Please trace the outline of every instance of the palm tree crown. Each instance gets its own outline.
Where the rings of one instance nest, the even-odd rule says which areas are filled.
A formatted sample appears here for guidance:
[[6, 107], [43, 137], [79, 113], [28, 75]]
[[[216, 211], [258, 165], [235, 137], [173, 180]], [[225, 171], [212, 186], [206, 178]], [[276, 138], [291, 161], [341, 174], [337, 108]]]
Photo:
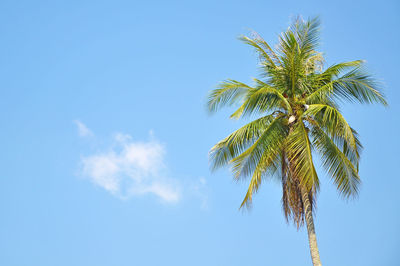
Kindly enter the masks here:
[[313, 156], [319, 154], [324, 168], [342, 195], [347, 198], [357, 195], [360, 180], [358, 166], [362, 147], [356, 131], [348, 124], [339, 110], [338, 103], [345, 101], [365, 103], [380, 103], [386, 105], [386, 102], [376, 83], [365, 70], [361, 60], [339, 63], [325, 68], [322, 54], [317, 52], [320, 24], [318, 17], [305, 21], [298, 17], [292, 24], [279, 38], [279, 42], [274, 50], [256, 33], [251, 37], [239, 37], [242, 41], [254, 48], [259, 55], [262, 72], [262, 79], [254, 79], [254, 85], [250, 86], [235, 80], [227, 80], [219, 84], [219, 87], [211, 92], [208, 99], [208, 108], [212, 113], [224, 106], [239, 104], [239, 108], [230, 116], [235, 119], [252, 116], [257, 118], [234, 132], [216, 144], [210, 151], [212, 169], [230, 165], [235, 179], [250, 177], [249, 187], [240, 207], [251, 205], [253, 195], [259, 188], [263, 179], [274, 177], [278, 178], [283, 186], [282, 204], [286, 220], [291, 220], [299, 227], [304, 223], [305, 213], [303, 192], [305, 192], [312, 207], [315, 203], [315, 198], [319, 188], [319, 179], [314, 164]]

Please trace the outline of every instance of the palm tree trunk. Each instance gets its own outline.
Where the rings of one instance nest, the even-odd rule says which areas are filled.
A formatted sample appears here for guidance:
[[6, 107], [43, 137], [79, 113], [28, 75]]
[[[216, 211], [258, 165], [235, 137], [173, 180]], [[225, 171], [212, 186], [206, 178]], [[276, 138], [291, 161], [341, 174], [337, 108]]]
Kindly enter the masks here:
[[309, 198], [309, 193], [305, 190], [307, 189], [302, 188], [301, 191], [304, 210], [305, 214], [305, 218], [307, 227], [309, 244], [311, 257], [312, 257], [312, 261], [314, 266], [322, 266], [320, 259], [315, 230], [314, 226], [313, 217], [311, 206]]

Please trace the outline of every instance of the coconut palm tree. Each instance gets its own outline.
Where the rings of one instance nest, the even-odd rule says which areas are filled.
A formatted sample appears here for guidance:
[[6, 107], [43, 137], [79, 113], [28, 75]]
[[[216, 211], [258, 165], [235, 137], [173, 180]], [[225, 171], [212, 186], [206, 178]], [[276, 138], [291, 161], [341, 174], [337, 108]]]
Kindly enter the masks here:
[[253, 195], [259, 188], [263, 180], [270, 178], [278, 178], [282, 185], [282, 202], [284, 214], [288, 222], [292, 220], [298, 229], [306, 222], [311, 256], [314, 265], [321, 265], [313, 220], [316, 198], [320, 183], [314, 163], [314, 157], [319, 154], [323, 166], [338, 190], [346, 198], [351, 198], [357, 195], [360, 182], [358, 166], [362, 147], [357, 133], [346, 121], [339, 109], [338, 103], [345, 101], [364, 103], [374, 103], [387, 104], [376, 82], [365, 70], [362, 60], [340, 63], [325, 67], [323, 55], [317, 51], [319, 36], [320, 22], [318, 18], [304, 20], [298, 17], [287, 30], [280, 35], [278, 43], [274, 49], [255, 32], [251, 37], [241, 36], [240, 40], [253, 47], [259, 56], [262, 75], [260, 79], [254, 79], [254, 84], [250, 86], [235, 80], [226, 80], [208, 95], [208, 108], [212, 113], [224, 106], [237, 105], [238, 109], [230, 116], [234, 119], [252, 117], [252, 121], [234, 132], [216, 144], [210, 151], [211, 168], [216, 169], [223, 166], [230, 166], [235, 179], [250, 178], [248, 190], [240, 207], [251, 205]]

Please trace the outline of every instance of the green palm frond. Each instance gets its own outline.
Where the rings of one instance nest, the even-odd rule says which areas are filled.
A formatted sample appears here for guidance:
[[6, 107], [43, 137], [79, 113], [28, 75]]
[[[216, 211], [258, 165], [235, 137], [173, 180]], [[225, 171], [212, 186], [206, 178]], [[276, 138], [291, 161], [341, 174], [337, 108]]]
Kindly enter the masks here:
[[210, 156], [211, 168], [215, 170], [228, 164], [230, 160], [231, 160], [239, 155], [246, 149], [250, 146], [262, 135], [265, 130], [271, 123], [274, 119], [274, 115], [268, 115], [255, 120], [247, 124], [234, 132], [215, 145], [210, 151], [209, 156]]
[[344, 62], [336, 64], [333, 65], [327, 68], [321, 75], [322, 78], [326, 78], [333, 79], [331, 78], [341, 75], [339, 74], [344, 72], [343, 71], [348, 69], [351, 68], [351, 69], [357, 67], [361, 66], [364, 62], [364, 60], [356, 60], [354, 61]]
[[332, 178], [337, 187], [338, 191], [345, 197], [356, 196], [358, 191], [358, 188], [360, 184], [360, 176], [359, 178], [357, 167], [354, 166], [352, 162], [344, 152], [338, 148], [332, 140], [322, 129], [318, 127], [314, 127], [312, 131], [313, 140], [313, 144], [320, 153], [322, 159], [323, 165], [329, 174]]
[[308, 117], [303, 118], [312, 126], [310, 127], [315, 127], [319, 128], [325, 132], [331, 139], [334, 144], [340, 149], [356, 168], [358, 172], [359, 161], [360, 159], [360, 154], [363, 148], [356, 130], [350, 127], [352, 133], [352, 137], [350, 139], [355, 141], [355, 148], [349, 143], [347, 138], [342, 136], [346, 136], [340, 130], [336, 130], [332, 133], [329, 133], [331, 129], [320, 120], [318, 122], [312, 118]]
[[[270, 85], [258, 79], [254, 78], [252, 79], [257, 83], [257, 87], [260, 87], [258, 93], [268, 93], [276, 95], [279, 98], [281, 107], [287, 111], [289, 113], [293, 112], [290, 104], [283, 94], [277, 89]], [[269, 108], [261, 108], [261, 110], [266, 110]], [[271, 107], [273, 106], [272, 104]]]
[[[276, 55], [265, 41], [263, 42], [259, 40], [252, 39], [246, 36], [240, 36], [239, 39], [240, 40], [249, 45], [255, 48], [255, 49], [259, 55], [261, 60], [263, 61], [267, 61], [271, 66], [276, 67], [274, 60], [271, 58], [277, 58], [276, 57]], [[272, 56], [272, 57], [270, 55], [271, 52]]]
[[308, 134], [308, 128], [304, 125], [303, 121], [298, 121], [295, 125], [293, 129], [289, 134], [287, 142], [287, 150], [289, 161], [293, 162], [291, 166], [294, 172], [293, 174], [299, 178], [301, 183], [306, 186], [308, 190], [314, 189], [318, 190], [319, 184], [318, 176], [315, 169], [313, 161], [312, 153], [312, 149]]
[[281, 99], [277, 91], [273, 89], [268, 87], [264, 87], [250, 94], [248, 98], [244, 102], [231, 116], [231, 118], [238, 119], [244, 116], [251, 117], [249, 116], [255, 115], [269, 111], [273, 111], [280, 110], [283, 106]]
[[335, 89], [342, 98], [345, 98], [351, 101], [357, 101], [361, 103], [378, 103], [382, 104], [386, 106], [387, 104], [383, 94], [378, 89], [379, 85], [362, 67], [358, 67], [353, 70], [345, 74], [340, 78], [341, 82], [334, 84]]
[[310, 104], [315, 103], [320, 103], [320, 101], [325, 101], [329, 99], [333, 98], [334, 88], [333, 84], [341, 82], [340, 77], [338, 80], [339, 75], [344, 71], [349, 69], [353, 69], [362, 65], [363, 61], [361, 60], [357, 60], [355, 61], [345, 62], [333, 65], [329, 67], [324, 71], [320, 74], [316, 75], [309, 75], [307, 78], [307, 86], [308, 84], [306, 102]]
[[[355, 68], [336, 79], [333, 79], [317, 89], [307, 97], [306, 101], [309, 103], [317, 103], [322, 100], [327, 98], [343, 100], [347, 100], [351, 102], [357, 101], [361, 103], [380, 103], [384, 105], [388, 105], [381, 91], [379, 91], [377, 83], [372, 78], [361, 66], [361, 61], [353, 61], [346, 64], [338, 65], [329, 70], [330, 74], [334, 75], [338, 72], [349, 67], [353, 64], [356, 66]], [[322, 75], [327, 75], [323, 73]]]
[[212, 91], [209, 95], [207, 105], [209, 112], [216, 112], [220, 108], [224, 106], [229, 106], [237, 102], [246, 94], [248, 90], [255, 89], [245, 84], [234, 80], [228, 80], [219, 84], [219, 88]]
[[254, 79], [256, 83], [256, 89], [248, 90], [244, 103], [231, 115], [231, 118], [235, 118], [237, 119], [243, 116], [248, 116], [265, 112], [269, 111], [273, 111], [281, 109], [287, 112], [293, 112], [290, 104], [284, 96], [278, 90], [271, 86], [257, 79]]
[[262, 182], [262, 176], [272, 176], [276, 173], [278, 169], [276, 161], [279, 157], [277, 151], [270, 149], [272, 150], [265, 151], [261, 157], [257, 165], [254, 170], [245, 196], [239, 208], [245, 207], [250, 208], [252, 204], [252, 199], [253, 195], [257, 192]]
[[248, 148], [239, 155], [231, 160], [232, 167], [232, 171], [236, 179], [245, 178], [252, 174], [257, 168], [263, 156], [273, 157], [278, 155], [284, 142], [286, 136], [287, 128], [284, 122], [286, 120], [280, 115], [273, 120], [263, 132], [261, 136]]
[[252, 40], [258, 44], [258, 46], [262, 48], [273, 60], [275, 64], [273, 64], [274, 67], [276, 67], [275, 63], [276, 64], [278, 65], [281, 63], [278, 56], [275, 52], [270, 46], [257, 32], [253, 31], [251, 35], [253, 36]]
[[300, 52], [302, 56], [307, 57], [314, 54], [319, 42], [320, 24], [320, 19], [317, 17], [310, 19], [306, 21], [299, 17], [292, 25], [291, 29], [295, 34], [299, 47]]
[[295, 33], [289, 30], [281, 34], [279, 44], [277, 49], [281, 55], [282, 67], [284, 72], [284, 76], [286, 85], [286, 91], [292, 99], [293, 98], [302, 93], [298, 89], [298, 85], [301, 78], [304, 74], [305, 70], [304, 65], [307, 57], [303, 56]]
[[357, 144], [357, 140], [353, 133], [352, 129], [344, 118], [339, 111], [335, 108], [331, 106], [323, 104], [311, 104], [308, 110], [304, 112], [303, 116], [307, 116], [310, 115], [321, 127], [326, 129], [329, 133], [331, 137], [337, 136], [343, 138], [349, 144], [349, 148], [351, 148], [357, 152], [358, 147]]
[[360, 155], [363, 148], [357, 132], [355, 129], [351, 128], [356, 144], [357, 149], [355, 150], [350, 147], [346, 140], [339, 138], [334, 138], [332, 139], [335, 143], [337, 146], [342, 147], [342, 150], [345, 155], [352, 163], [356, 168], [358, 173], [359, 167]]

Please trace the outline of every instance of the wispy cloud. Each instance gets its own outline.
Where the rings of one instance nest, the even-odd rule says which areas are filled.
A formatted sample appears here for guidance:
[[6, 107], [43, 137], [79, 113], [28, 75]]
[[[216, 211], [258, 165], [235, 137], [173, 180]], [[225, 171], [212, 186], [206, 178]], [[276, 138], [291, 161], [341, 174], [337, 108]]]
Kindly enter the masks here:
[[76, 124], [78, 131], [79, 136], [82, 137], [86, 137], [93, 136], [93, 133], [91, 131], [85, 124], [78, 120], [74, 120], [75, 125]]
[[118, 133], [113, 138], [112, 147], [107, 149], [107, 151], [100, 152], [87, 156], [81, 157], [81, 173], [84, 177], [89, 179], [95, 184], [103, 188], [119, 198], [126, 199], [136, 196], [150, 194], [154, 195], [162, 201], [169, 203], [175, 203], [179, 201], [181, 197], [180, 185], [177, 180], [165, 177], [166, 168], [164, 163], [165, 147], [158, 141], [152, 137], [147, 141], [134, 141], [130, 135]]
[[[208, 196], [209, 192], [205, 178], [184, 178], [183, 180], [170, 177], [165, 161], [166, 150], [165, 145], [160, 142], [154, 137], [154, 133], [150, 130], [148, 140], [142, 141], [133, 139], [131, 135], [119, 133], [114, 134], [108, 146], [101, 148], [96, 145], [96, 151], [81, 157], [79, 175], [89, 180], [94, 184], [104, 189], [113, 195], [121, 199], [129, 199], [133, 197], [141, 197], [147, 195], [152, 195], [164, 203], [175, 203], [180, 202], [183, 198], [199, 201], [201, 209], [205, 210], [209, 209]], [[79, 136], [86, 137], [95, 137], [91, 130], [81, 121], [75, 120], [74, 122], [77, 126]]]

